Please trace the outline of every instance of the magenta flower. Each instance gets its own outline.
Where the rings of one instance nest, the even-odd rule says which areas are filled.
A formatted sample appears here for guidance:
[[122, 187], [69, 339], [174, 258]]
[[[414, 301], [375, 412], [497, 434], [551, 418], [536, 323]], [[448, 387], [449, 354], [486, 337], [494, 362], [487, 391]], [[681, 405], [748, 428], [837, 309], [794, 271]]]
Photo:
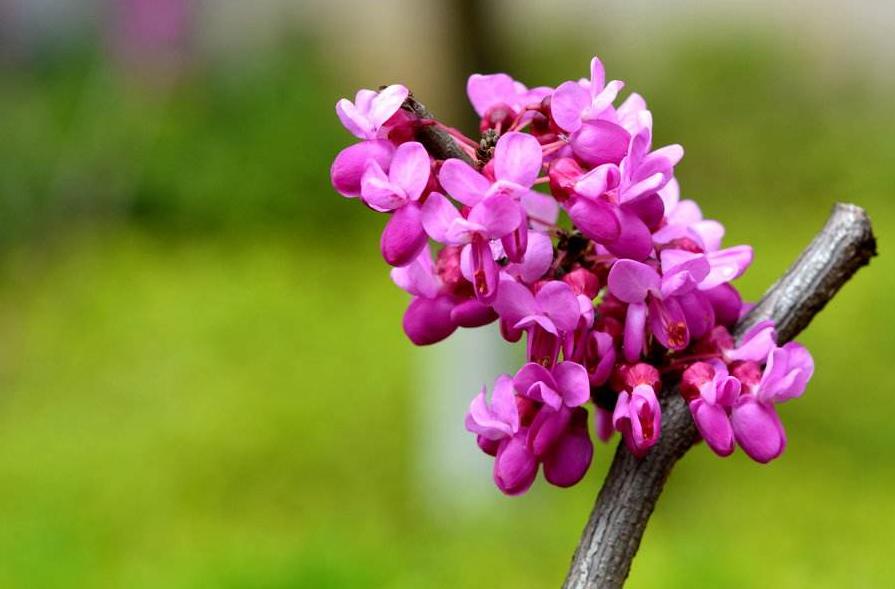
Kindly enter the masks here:
[[658, 193], [663, 200], [665, 212], [665, 219], [662, 226], [653, 233], [653, 239], [656, 244], [666, 244], [678, 241], [691, 241], [701, 250], [705, 252], [715, 251], [719, 249], [724, 233], [724, 227], [717, 221], [704, 219], [701, 210], [693, 200], [680, 200], [679, 193], [679, 186], [676, 180], [672, 179]]
[[558, 363], [550, 370], [539, 364], [531, 362], [524, 365], [513, 378], [513, 384], [518, 393], [530, 399], [543, 403], [554, 411], [558, 411], [563, 406], [570, 408], [578, 407], [588, 401], [590, 397], [590, 389], [587, 372], [583, 366], [574, 362], [567, 361]]
[[[623, 82], [606, 80], [602, 63], [594, 57], [589, 78], [532, 90], [504, 73], [471, 76], [467, 83], [468, 97], [480, 119], [481, 137], [468, 137], [454, 127], [401, 107], [410, 94], [403, 85], [391, 85], [380, 91], [361, 90], [353, 101], [340, 100], [335, 108], [343, 125], [361, 141], [340, 151], [329, 170], [335, 190], [389, 216], [379, 244], [395, 283], [412, 296], [403, 318], [403, 329], [413, 344], [428, 345], [446, 338], [460, 327], [478, 327], [498, 319], [501, 336], [512, 343], [526, 336], [526, 363], [512, 376], [498, 377], [489, 401], [486, 388], [471, 401], [465, 424], [482, 450], [494, 458], [493, 479], [503, 494], [525, 493], [543, 466], [545, 480], [557, 486], [572, 486], [585, 475], [594, 455], [586, 405], [593, 402], [596, 437], [604, 441], [619, 430], [629, 451], [642, 458], [660, 437], [662, 415], [658, 396], [665, 378], [681, 376], [679, 390], [704, 441], [716, 455], [730, 455], [738, 443], [751, 458], [764, 463], [781, 454], [787, 441], [775, 405], [802, 394], [815, 369], [809, 352], [796, 343], [777, 346], [773, 322], [757, 323], [737, 343], [730, 333], [749, 307], [732, 284], [751, 264], [754, 251], [747, 245], [723, 248], [724, 226], [704, 217], [695, 201], [683, 200], [674, 172], [684, 153], [678, 144], [653, 149], [653, 119], [644, 99], [634, 92], [615, 107]], [[446, 155], [461, 152], [467, 157], [445, 159]], [[429, 238], [442, 245], [430, 251]]]
[[429, 181], [430, 169], [430, 159], [424, 147], [418, 142], [407, 142], [397, 148], [390, 163], [388, 175], [375, 159], [369, 162], [361, 182], [361, 195], [364, 202], [374, 210], [393, 213], [382, 234], [381, 249], [384, 259], [392, 266], [402, 266], [411, 262], [419, 253], [428, 241], [422, 225], [422, 216], [418, 202]]
[[363, 176], [368, 166], [374, 162], [382, 169], [388, 169], [395, 150], [393, 144], [384, 140], [370, 140], [355, 144], [341, 151], [335, 158], [331, 168], [331, 181], [334, 188], [343, 196], [351, 198], [361, 196]]
[[776, 332], [774, 322], [769, 319], [758, 323], [751, 327], [742, 337], [738, 347], [723, 350], [725, 360], [729, 362], [742, 361], [762, 362], [769, 358], [770, 353], [776, 346]]
[[479, 395], [474, 398], [470, 404], [465, 423], [467, 430], [491, 441], [497, 441], [513, 436], [520, 428], [520, 419], [515, 397], [513, 380], [507, 375], [501, 375], [495, 382], [490, 405], [486, 400], [487, 389], [483, 387]]
[[[642, 128], [625, 146], [627, 153], [619, 165], [605, 163], [580, 176], [571, 187], [573, 197], [566, 205], [570, 217], [584, 234], [607, 248], [609, 252], [619, 257], [641, 260], [647, 257], [652, 250], [651, 230], [662, 224], [665, 207], [660, 192], [673, 178], [673, 169], [684, 154], [679, 145], [667, 146], [649, 153], [651, 141], [651, 119], [647, 110], [640, 114]], [[564, 166], [568, 173], [573, 170], [573, 166]], [[559, 178], [552, 179], [559, 184]]]
[[365, 140], [371, 140], [379, 138], [382, 130], [386, 123], [400, 108], [409, 95], [408, 88], [398, 84], [389, 86], [378, 92], [365, 89], [361, 90], [357, 93], [354, 103], [346, 99], [341, 99], [336, 106], [337, 115], [346, 129], [358, 138]]
[[720, 456], [728, 456], [735, 450], [734, 434], [729, 413], [741, 390], [741, 383], [737, 378], [730, 376], [723, 362], [716, 361], [711, 363], [699, 362], [692, 365], [682, 374], [681, 392], [689, 401], [689, 409], [699, 432], [710, 448]]
[[[663, 346], [676, 351], [685, 348], [689, 342], [690, 336], [686, 315], [678, 299], [690, 292], [708, 275], [709, 267], [704, 257], [698, 255], [684, 261], [675, 259], [675, 263], [666, 274], [661, 275], [649, 265], [631, 260], [619, 260], [613, 265], [608, 277], [608, 289], [615, 297], [628, 304], [623, 350], [626, 358], [630, 363], [639, 358], [644, 345], [644, 333], [647, 317], [649, 317], [651, 332]], [[670, 250], [664, 250], [663, 259], [669, 260], [672, 256]]]
[[562, 281], [552, 281], [543, 285], [535, 296], [526, 286], [507, 278], [502, 283], [494, 307], [503, 322], [515, 329], [525, 329], [528, 333], [528, 360], [548, 367], [554, 364], [563, 336], [576, 328], [580, 314], [578, 300], [569, 286]]
[[612, 419], [614, 428], [621, 433], [628, 449], [636, 456], [641, 457], [645, 456], [647, 452], [658, 440], [661, 428], [661, 409], [653, 387], [648, 384], [637, 384], [630, 392], [626, 391], [620, 392], [613, 414]]
[[518, 495], [527, 491], [535, 480], [539, 466], [539, 462], [529, 448], [527, 441], [527, 432], [524, 428], [512, 437], [502, 440], [497, 451], [493, 468], [493, 478], [497, 487], [506, 495]]
[[[391, 276], [394, 283], [414, 297], [404, 315], [403, 324], [404, 330], [409, 339], [417, 345], [428, 345], [443, 340], [454, 332], [457, 327], [476, 327], [492, 322], [497, 316], [491, 308], [473, 299], [462, 297], [463, 285], [457, 283], [457, 277], [453, 278], [453, 284], [446, 284], [437, 271], [428, 247], [424, 246], [419, 256], [406, 266], [392, 269]], [[440, 261], [444, 260], [450, 252], [443, 249], [439, 256]]]
[[510, 128], [516, 118], [527, 108], [536, 108], [545, 97], [550, 95], [553, 90], [547, 87], [540, 87], [529, 89], [524, 85], [505, 74], [499, 73], [488, 75], [473, 74], [469, 78], [467, 84], [467, 94], [474, 109], [481, 119], [481, 131], [494, 127], [499, 131], [505, 131]]
[[499, 269], [493, 257], [489, 242], [501, 238], [503, 246], [512, 261], [521, 262], [527, 247], [527, 216], [523, 206], [526, 201], [540, 201], [539, 196], [531, 197], [531, 188], [540, 171], [542, 159], [540, 146], [533, 137], [519, 133], [506, 133], [496, 144], [493, 161], [495, 181], [491, 181], [461, 160], [451, 159], [444, 162], [439, 174], [440, 183], [451, 196], [471, 209], [465, 219], [443, 196], [432, 193], [423, 207], [423, 225], [430, 236], [437, 241], [457, 245], [467, 245], [471, 279], [477, 296], [482, 302], [492, 302], [497, 291]]
[[497, 294], [499, 275], [499, 268], [493, 256], [489, 241], [509, 235], [518, 227], [521, 221], [518, 204], [510, 197], [503, 194], [495, 194], [484, 198], [473, 206], [466, 218], [440, 193], [431, 193], [422, 208], [422, 224], [428, 234], [437, 241], [451, 245], [464, 245], [462, 256], [469, 256], [471, 271], [470, 280], [474, 287], [475, 295], [481, 302], [491, 303]]
[[551, 116], [558, 126], [569, 134], [579, 131], [584, 123], [598, 120], [609, 109], [623, 87], [624, 83], [620, 81], [611, 81], [605, 84], [605, 70], [600, 60], [594, 56], [590, 65], [590, 80], [581, 79], [577, 82], [569, 81], [558, 86], [554, 92], [551, 101]]
[[785, 448], [786, 442], [785, 431], [773, 405], [801, 395], [814, 371], [813, 360], [807, 350], [799, 344], [791, 342], [780, 348], [775, 348], [770, 354], [766, 367], [758, 380], [758, 366], [752, 362], [746, 362], [733, 370], [744, 386], [744, 391], [737, 400], [731, 411], [731, 422], [736, 440], [746, 453], [757, 462], [765, 463], [779, 456]]
[[570, 410], [571, 414], [566, 429], [554, 442], [543, 458], [544, 476], [547, 481], [558, 487], [570, 487], [580, 481], [586, 473], [591, 463], [593, 454], [593, 444], [590, 438], [587, 420], [587, 411], [580, 407]]

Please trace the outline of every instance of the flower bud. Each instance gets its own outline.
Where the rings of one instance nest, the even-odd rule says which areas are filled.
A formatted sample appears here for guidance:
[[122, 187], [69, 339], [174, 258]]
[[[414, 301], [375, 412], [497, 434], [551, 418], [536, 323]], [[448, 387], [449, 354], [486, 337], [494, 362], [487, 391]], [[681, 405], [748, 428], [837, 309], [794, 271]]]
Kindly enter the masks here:
[[596, 275], [588, 270], [579, 267], [563, 276], [562, 280], [571, 286], [575, 295], [583, 294], [590, 299], [594, 299], [597, 295], [600, 289], [600, 284]]
[[574, 186], [577, 181], [584, 173], [584, 171], [575, 159], [565, 157], [557, 159], [550, 164], [548, 172], [550, 190], [556, 200], [561, 203], [569, 199], [574, 192]]
[[715, 373], [715, 369], [709, 364], [705, 362], [696, 362], [688, 367], [682, 374], [680, 388], [680, 393], [688, 402], [700, 396], [700, 388], [707, 382], [713, 380]]

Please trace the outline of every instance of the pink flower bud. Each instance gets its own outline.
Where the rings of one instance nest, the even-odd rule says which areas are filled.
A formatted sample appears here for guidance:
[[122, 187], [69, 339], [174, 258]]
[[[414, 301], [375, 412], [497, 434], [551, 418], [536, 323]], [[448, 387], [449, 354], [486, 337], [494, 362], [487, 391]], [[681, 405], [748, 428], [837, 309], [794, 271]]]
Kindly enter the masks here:
[[600, 284], [596, 275], [588, 270], [582, 268], [578, 268], [563, 276], [562, 280], [571, 286], [575, 295], [583, 294], [590, 299], [594, 299], [597, 295], [600, 289]]
[[574, 192], [574, 187], [577, 180], [585, 173], [578, 162], [571, 158], [559, 158], [551, 163], [548, 172], [550, 190], [554, 197], [559, 202], [564, 202], [570, 198]]

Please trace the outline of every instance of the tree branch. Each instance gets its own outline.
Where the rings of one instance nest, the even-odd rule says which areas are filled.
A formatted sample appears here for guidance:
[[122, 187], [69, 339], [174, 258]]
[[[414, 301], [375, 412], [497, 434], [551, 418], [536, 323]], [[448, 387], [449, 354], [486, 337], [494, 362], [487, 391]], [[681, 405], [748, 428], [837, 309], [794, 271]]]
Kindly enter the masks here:
[[[613, 589], [623, 587], [648, 521], [673, 466], [699, 438], [686, 404], [676, 390], [665, 390], [661, 399], [663, 420], [661, 438], [644, 459], [637, 459], [620, 443], [576, 550], [564, 585], [565, 589]], [[784, 343], [797, 336], [858, 269], [867, 264], [876, 253], [876, 244], [869, 218], [863, 208], [850, 204], [836, 204], [825, 226], [788, 270], [765, 294], [759, 302], [736, 327], [737, 337], [759, 320], [772, 319], [776, 322], [779, 343]]]
[[[453, 158], [458, 158], [471, 165], [475, 164], [452, 136], [443, 130], [432, 124], [424, 124], [419, 126], [416, 132], [416, 140], [420, 142], [434, 158], [442, 160]], [[432, 121], [436, 119], [421, 102], [411, 95], [406, 99], [401, 108], [415, 115], [420, 119], [426, 121]]]

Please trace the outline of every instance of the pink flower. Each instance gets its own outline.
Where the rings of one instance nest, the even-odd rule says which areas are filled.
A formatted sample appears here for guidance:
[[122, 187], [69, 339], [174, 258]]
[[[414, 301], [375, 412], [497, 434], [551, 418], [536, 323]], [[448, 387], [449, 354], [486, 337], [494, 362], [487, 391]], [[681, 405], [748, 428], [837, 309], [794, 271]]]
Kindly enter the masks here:
[[[463, 285], [457, 281], [466, 281], [460, 277], [452, 277], [452, 284], [447, 284], [435, 269], [429, 247], [425, 245], [419, 255], [407, 266], [392, 269], [391, 276], [394, 283], [414, 297], [404, 315], [403, 324], [404, 330], [409, 339], [417, 345], [428, 345], [443, 340], [454, 332], [457, 327], [476, 327], [492, 322], [497, 316], [491, 308], [473, 299], [462, 297]], [[439, 261], [443, 265], [453, 252], [446, 248], [439, 253]]]
[[397, 148], [392, 158], [387, 175], [375, 158], [369, 161], [361, 181], [361, 195], [364, 202], [374, 210], [393, 213], [382, 234], [381, 249], [384, 258], [391, 266], [402, 266], [411, 262], [419, 253], [428, 241], [422, 225], [422, 216], [418, 202], [429, 181], [431, 163], [425, 148], [418, 142], [407, 142]]
[[585, 475], [591, 463], [593, 454], [593, 444], [590, 437], [587, 421], [587, 411], [580, 407], [571, 410], [568, 425], [563, 433], [554, 442], [543, 458], [544, 476], [547, 481], [556, 486], [563, 487], [569, 487], [579, 482]]
[[[653, 149], [653, 119], [644, 99], [634, 92], [614, 107], [623, 82], [606, 80], [602, 63], [594, 57], [589, 79], [565, 82], [556, 88], [529, 88], [505, 74], [472, 75], [466, 88], [484, 136], [471, 138], [447, 124], [402, 107], [410, 92], [398, 84], [379, 91], [361, 90], [353, 101], [340, 100], [335, 109], [344, 126], [361, 140], [336, 155], [329, 173], [335, 190], [389, 216], [379, 244], [395, 283], [412, 296], [403, 318], [403, 329], [413, 343], [426, 346], [448, 337], [459, 327], [478, 327], [499, 319], [500, 334], [512, 343], [526, 336], [526, 363], [512, 376], [498, 377], [489, 401], [485, 387], [471, 402], [465, 425], [485, 453], [494, 457], [493, 478], [501, 493], [522, 494], [532, 485], [542, 464], [546, 481], [565, 488], [584, 477], [594, 455], [586, 404], [594, 403], [596, 436], [603, 441], [619, 430], [629, 451], [642, 458], [661, 436], [661, 375], [681, 376], [680, 387], [698, 431], [714, 453], [726, 457], [739, 444], [752, 459], [766, 463], [781, 454], [787, 441], [775, 405], [802, 395], [815, 367], [809, 352], [795, 342], [778, 347], [773, 322], [758, 322], [736, 343], [730, 332], [749, 307], [731, 283], [752, 264], [753, 249], [746, 245], [722, 248], [723, 225], [704, 218], [694, 200], [683, 200], [674, 172], [684, 153], [678, 144]], [[451, 150], [441, 149], [435, 137], [456, 143]], [[465, 157], [445, 159], [445, 153], [462, 153]], [[429, 238], [442, 245], [430, 252]], [[569, 218], [558, 221], [561, 207]]]
[[590, 387], [587, 373], [584, 367], [574, 362], [567, 361], [558, 363], [550, 370], [539, 364], [533, 363], [527, 363], [517, 372], [513, 379], [513, 384], [519, 394], [535, 401], [543, 403], [555, 411], [564, 406], [570, 408], [578, 407], [588, 401], [590, 397]]
[[354, 103], [346, 99], [341, 99], [336, 106], [337, 115], [346, 129], [360, 139], [371, 140], [381, 137], [380, 131], [386, 123], [399, 109], [409, 95], [408, 89], [401, 85], [390, 85], [379, 92], [365, 89], [361, 90], [357, 93]]
[[525, 286], [511, 279], [507, 279], [502, 282], [494, 307], [503, 322], [515, 329], [525, 329], [528, 333], [528, 357], [530, 361], [546, 366], [552, 366], [558, 354], [562, 337], [576, 328], [580, 315], [578, 300], [568, 285], [560, 281], [552, 281], [543, 285], [535, 295]]
[[374, 161], [382, 169], [388, 169], [395, 150], [393, 144], [384, 140], [371, 140], [357, 143], [341, 151], [334, 160], [330, 171], [332, 185], [339, 193], [346, 197], [353, 198], [361, 195], [362, 187], [362, 178], [368, 166]]
[[551, 101], [551, 114], [553, 119], [560, 128], [569, 133], [574, 133], [580, 129], [585, 122], [596, 121], [610, 107], [625, 84], [619, 81], [612, 81], [605, 84], [605, 71], [601, 62], [598, 58], [594, 57], [591, 62], [590, 69], [591, 75], [590, 80], [583, 79], [576, 82], [566, 82], [557, 87], [553, 94]]
[[500, 238], [505, 251], [512, 261], [520, 263], [527, 249], [527, 219], [525, 205], [540, 207], [542, 198], [530, 190], [541, 169], [542, 156], [540, 146], [533, 137], [519, 133], [506, 133], [496, 144], [493, 162], [495, 181], [491, 181], [461, 160], [451, 158], [443, 163], [439, 175], [440, 184], [454, 198], [471, 209], [465, 219], [448, 200], [436, 193], [431, 194], [423, 207], [423, 226], [432, 238], [443, 243], [468, 245], [464, 252], [466, 275], [475, 287], [476, 296], [483, 302], [492, 302], [497, 293], [499, 269], [493, 257], [489, 242]]
[[786, 434], [773, 405], [801, 395], [814, 372], [813, 360], [807, 350], [799, 344], [791, 342], [772, 351], [760, 379], [757, 365], [753, 362], [746, 362], [734, 368], [734, 374], [742, 382], [744, 390], [731, 410], [731, 422], [736, 440], [746, 453], [757, 462], [765, 463], [779, 456], [786, 447]]
[[631, 260], [619, 260], [613, 265], [608, 277], [609, 291], [620, 300], [628, 304], [625, 322], [624, 355], [628, 361], [637, 361], [644, 345], [644, 331], [648, 316], [650, 321], [650, 330], [664, 347], [674, 350], [684, 349], [689, 342], [690, 334], [687, 324], [687, 318], [679, 301], [680, 296], [689, 293], [709, 272], [708, 264], [702, 256], [677, 264], [665, 274], [661, 275], [649, 265]]
[[520, 430], [520, 419], [515, 397], [513, 380], [507, 375], [502, 375], [496, 379], [490, 405], [486, 399], [487, 390], [484, 386], [479, 395], [472, 400], [466, 418], [466, 429], [488, 440], [497, 441], [510, 437]]
[[720, 360], [711, 363], [699, 362], [689, 366], [682, 376], [681, 392], [689, 402], [689, 408], [697, 428], [709, 447], [720, 456], [728, 456], [735, 450], [734, 434], [729, 414], [730, 410], [740, 393], [741, 385], [739, 380], [729, 375], [726, 367]]
[[547, 87], [540, 87], [529, 89], [521, 83], [512, 79], [509, 75], [501, 73], [486, 75], [474, 74], [469, 77], [467, 84], [467, 94], [474, 109], [481, 119], [480, 127], [482, 131], [491, 128], [497, 128], [499, 132], [507, 130], [518, 116], [527, 108], [535, 108], [544, 98], [552, 93], [552, 89]]
[[724, 359], [729, 362], [742, 361], [764, 362], [776, 345], [776, 332], [774, 322], [770, 320], [758, 322], [742, 336], [739, 347], [723, 350]]
[[529, 448], [527, 441], [527, 431], [523, 429], [511, 437], [501, 441], [495, 457], [493, 469], [493, 478], [497, 487], [506, 495], [518, 495], [527, 491], [535, 480], [539, 466], [539, 462]]
[[636, 456], [641, 457], [645, 456], [647, 452], [658, 440], [661, 428], [661, 409], [653, 387], [648, 384], [637, 384], [630, 392], [624, 391], [619, 395], [612, 418], [614, 428], [621, 433], [628, 449]]

